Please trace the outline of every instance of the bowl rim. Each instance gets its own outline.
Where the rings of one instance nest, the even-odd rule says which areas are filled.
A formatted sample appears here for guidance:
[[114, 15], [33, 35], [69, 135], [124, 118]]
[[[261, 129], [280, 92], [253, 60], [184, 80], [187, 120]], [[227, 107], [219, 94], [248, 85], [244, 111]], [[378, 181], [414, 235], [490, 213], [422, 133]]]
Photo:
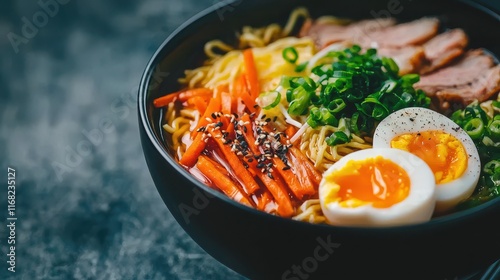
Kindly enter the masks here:
[[[198, 180], [185, 169], [165, 150], [163, 142], [156, 136], [151, 122], [148, 117], [148, 103], [146, 102], [148, 98], [149, 86], [152, 76], [156, 67], [165, 57], [164, 53], [166, 48], [170, 47], [171, 42], [180, 37], [186, 32], [187, 27], [201, 23], [203, 19], [212, 15], [220, 8], [242, 0], [232, 0], [214, 4], [192, 16], [173, 31], [167, 37], [156, 49], [154, 53], [149, 60], [141, 77], [138, 92], [138, 98], [137, 103], [138, 109], [139, 121], [150, 142], [165, 161], [179, 173], [198, 188], [221, 200], [250, 214], [259, 216], [259, 218], [268, 219], [281, 223], [289, 223], [289, 225], [315, 228], [324, 230], [339, 231], [360, 231], [373, 232], [402, 231], [406, 232], [415, 230], [419, 231], [444, 226], [455, 223], [465, 222], [475, 218], [493, 207], [500, 205], [500, 196], [480, 205], [467, 209], [437, 217], [425, 222], [413, 224], [381, 227], [345, 226], [341, 226], [326, 224], [316, 224], [270, 214], [244, 205], [228, 197], [224, 194], [206, 185]], [[500, 22], [500, 12], [485, 4], [472, 0], [449, 0], [459, 2], [492, 17]]]

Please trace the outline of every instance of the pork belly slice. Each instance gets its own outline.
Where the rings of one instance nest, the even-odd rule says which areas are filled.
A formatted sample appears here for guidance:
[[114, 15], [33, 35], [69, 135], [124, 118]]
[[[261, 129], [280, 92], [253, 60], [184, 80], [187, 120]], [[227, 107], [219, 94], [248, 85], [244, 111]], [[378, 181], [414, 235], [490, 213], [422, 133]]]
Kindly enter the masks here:
[[362, 38], [363, 40], [358, 44], [376, 46], [381, 48], [384, 47], [402, 47], [421, 44], [427, 41], [433, 37], [438, 33], [439, 21], [437, 18], [432, 18], [427, 17], [409, 22], [399, 24], [385, 28], [379, 29], [369, 33], [366, 33], [366, 36]]
[[404, 75], [410, 73], [415, 73], [418, 68], [420, 68], [421, 62], [425, 59], [425, 55], [424, 48], [420, 46], [406, 46], [408, 47], [396, 48], [381, 48], [377, 50], [377, 55], [382, 56], [389, 57], [393, 59], [399, 67], [399, 74]]
[[317, 20], [313, 22], [312, 20], [307, 20], [302, 27], [299, 36], [303, 37], [308, 36], [312, 38], [318, 49], [322, 49], [331, 44], [342, 41], [348, 41], [357, 44], [365, 39], [362, 39], [372, 32], [394, 25], [397, 22], [392, 18], [386, 18], [384, 19], [377, 19], [356, 21], [347, 25], [339, 25], [339, 24], [326, 21], [321, 21]]
[[306, 21], [302, 27], [300, 32], [300, 36], [310, 36], [315, 42], [318, 49], [321, 49], [330, 44], [341, 41], [348, 41], [366, 47], [385, 47], [396, 48], [421, 44], [427, 41], [433, 37], [438, 33], [439, 23], [439, 19], [427, 17], [405, 23], [397, 24], [394, 18], [383, 18], [357, 21], [347, 25], [341, 25], [325, 21]]
[[500, 65], [495, 65], [494, 59], [482, 49], [468, 51], [463, 57], [448, 66], [427, 75], [422, 75], [420, 81], [414, 85], [416, 88], [424, 90], [428, 96], [432, 98], [434, 105], [438, 108], [446, 111], [451, 105], [456, 104], [461, 106], [465, 106], [476, 100], [482, 102], [488, 99], [500, 90]]
[[461, 29], [458, 28], [449, 30], [436, 36], [425, 43], [423, 45], [425, 52], [425, 59], [419, 72], [421, 74], [429, 73], [438, 69], [444, 66], [464, 53], [464, 50], [468, 43], [468, 38], [465, 32]]

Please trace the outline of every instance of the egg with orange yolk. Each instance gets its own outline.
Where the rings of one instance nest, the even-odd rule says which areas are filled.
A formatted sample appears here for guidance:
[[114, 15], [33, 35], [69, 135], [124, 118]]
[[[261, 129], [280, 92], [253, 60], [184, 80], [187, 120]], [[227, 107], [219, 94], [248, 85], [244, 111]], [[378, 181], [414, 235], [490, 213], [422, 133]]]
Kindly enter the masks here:
[[335, 163], [324, 173], [319, 188], [319, 197], [322, 211], [328, 222], [333, 225], [350, 226], [365, 226], [369, 227], [413, 224], [428, 221], [432, 216], [435, 205], [435, 182], [433, 174], [428, 165], [422, 160], [413, 154], [399, 149], [385, 148], [381, 149], [368, 149], [352, 152]]
[[455, 207], [458, 203], [471, 195], [478, 182], [481, 168], [478, 152], [470, 136], [452, 120], [441, 114], [432, 110], [424, 108], [413, 107], [399, 110], [391, 114], [379, 123], [374, 133], [373, 148], [394, 148], [404, 150], [416, 155], [427, 163], [434, 175], [436, 184], [436, 213], [443, 213]]

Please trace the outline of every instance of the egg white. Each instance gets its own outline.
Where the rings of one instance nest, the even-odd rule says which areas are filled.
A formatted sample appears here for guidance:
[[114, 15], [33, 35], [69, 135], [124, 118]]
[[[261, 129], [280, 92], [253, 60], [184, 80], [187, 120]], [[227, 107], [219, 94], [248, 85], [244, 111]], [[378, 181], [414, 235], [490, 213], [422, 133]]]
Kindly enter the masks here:
[[[350, 226], [361, 226], [370, 227], [403, 225], [419, 223], [427, 221], [432, 217], [435, 205], [435, 181], [434, 176], [429, 166], [422, 160], [416, 156], [408, 152], [401, 150], [389, 148], [381, 148], [379, 149], [367, 149], [354, 152], [344, 157], [331, 166], [323, 175], [319, 188], [319, 197], [322, 210], [328, 222], [333, 225]], [[326, 203], [327, 197], [331, 189], [331, 183], [327, 179], [328, 175], [341, 169], [351, 160], [363, 160], [376, 157], [381, 156], [392, 161], [403, 168], [408, 174], [410, 181], [410, 189], [407, 197], [403, 200], [387, 208], [375, 208], [370, 203], [355, 207], [350, 208], [341, 206], [338, 202], [332, 202]]]
[[435, 111], [429, 109], [416, 107], [412, 107], [399, 110], [391, 114], [379, 123], [374, 133], [373, 144], [373, 148], [389, 148], [391, 145], [391, 140], [399, 135], [409, 133], [415, 133], [434, 130], [443, 131], [450, 134], [459, 140], [463, 145], [468, 156], [468, 160], [467, 167], [462, 176], [452, 181], [436, 185], [436, 213], [443, 213], [451, 209], [461, 201], [469, 197], [475, 189], [479, 179], [481, 169], [481, 165], [478, 152], [470, 136], [459, 126], [450, 119], [443, 115]]

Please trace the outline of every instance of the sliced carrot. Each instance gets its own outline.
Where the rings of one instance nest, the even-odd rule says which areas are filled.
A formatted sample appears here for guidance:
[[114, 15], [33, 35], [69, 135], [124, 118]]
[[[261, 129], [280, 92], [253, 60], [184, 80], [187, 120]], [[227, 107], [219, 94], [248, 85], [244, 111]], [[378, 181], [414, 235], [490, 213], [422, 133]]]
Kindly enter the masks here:
[[[299, 165], [307, 171], [308, 176], [312, 181], [316, 190], [322, 178], [322, 176], [317, 170], [314, 166], [314, 164], [309, 160], [305, 154], [301, 152], [299, 148], [293, 146], [289, 148], [289, 154], [292, 154], [296, 159], [300, 161]], [[289, 126], [285, 131], [285, 133], [289, 139], [290, 138], [296, 133], [297, 129], [293, 126]], [[284, 139], [282, 139], [282, 143], [284, 143]]]
[[[277, 171], [283, 179], [289, 188], [298, 199], [302, 199], [306, 195], [311, 195], [316, 193], [315, 188], [313, 187], [311, 182], [306, 179], [299, 179], [299, 174], [295, 173], [295, 168], [291, 168], [285, 164], [282, 160], [276, 157], [272, 157], [271, 160]], [[241, 118], [244, 123], [246, 127], [243, 132], [243, 134], [246, 139], [249, 146], [254, 154], [263, 152], [255, 145], [255, 139], [251, 128], [249, 115], [245, 114]]]
[[200, 156], [196, 165], [198, 168], [205, 176], [211, 180], [213, 184], [229, 197], [239, 202], [248, 206], [253, 207], [252, 203], [250, 201], [246, 196], [230, 178], [224, 173], [220, 172], [220, 168], [215, 165], [213, 161], [208, 160], [207, 156]]
[[[275, 177], [271, 179], [268, 175], [261, 172], [257, 172], [259, 177], [274, 198], [277, 204], [277, 211], [279, 215], [285, 217], [289, 217], [293, 215], [294, 211], [292, 203], [287, 191], [286, 192], [286, 187], [282, 181], [278, 178]], [[255, 164], [254, 167], [255, 169]]]
[[[307, 157], [307, 156], [302, 153], [299, 148], [295, 147], [296, 146], [291, 146], [288, 151], [300, 161], [299, 165], [306, 169], [307, 171], [308, 176], [312, 181], [316, 187], [320, 185], [319, 184], [322, 178], [322, 176], [317, 170], [314, 166], [314, 165]], [[294, 129], [287, 129], [286, 128], [285, 133], [289, 139], [291, 137], [296, 133], [296, 128], [292, 128]], [[282, 144], [286, 144], [286, 140], [282, 138], [281, 140]], [[265, 128], [269, 133], [270, 129], [269, 127], [265, 127]]]
[[252, 49], [247, 49], [243, 51], [244, 66], [245, 74], [245, 78], [248, 89], [253, 99], [257, 98], [260, 93], [260, 87], [256, 65], [255, 63]]
[[187, 100], [187, 102], [188, 106], [196, 108], [200, 113], [200, 114], [204, 114], [205, 111], [207, 107], [208, 102], [207, 101], [204, 97], [199, 96], [195, 96]]
[[210, 101], [204, 113], [199, 120], [197, 125], [193, 131], [191, 133], [191, 138], [193, 138], [196, 134], [198, 130], [199, 129], [203, 126], [205, 126], [208, 124], [212, 114], [218, 112], [220, 112], [221, 108], [221, 96], [220, 94], [216, 94], [214, 98], [210, 99]]
[[292, 125], [288, 125], [286, 129], [285, 130], [285, 134], [290, 138], [292, 138], [295, 134], [297, 132], [297, 128], [296, 127]]
[[277, 210], [277, 205], [275, 204], [272, 196], [267, 189], [263, 188], [262, 189], [262, 193], [254, 194], [252, 197], [256, 205], [257, 209], [270, 213], [278, 211]]
[[194, 96], [209, 96], [213, 94], [211, 89], [205, 88], [195, 88], [193, 89], [188, 89], [168, 94], [164, 96], [157, 98], [153, 101], [154, 106], [158, 108], [161, 107], [166, 106], [172, 102], [176, 100], [179, 100], [183, 102]]
[[224, 114], [229, 114], [233, 111], [231, 111], [232, 103], [232, 97], [230, 93], [229, 94], [229, 89], [227, 85], [226, 84], [222, 85], [218, 85], [216, 91], [221, 93], [221, 112]]
[[307, 171], [308, 177], [312, 180], [315, 185], [315, 186], [319, 186], [320, 181], [322, 180], [322, 176], [314, 166], [314, 164], [308, 159], [306, 155], [305, 155], [296, 147], [292, 146], [289, 150], [298, 160], [300, 160], [301, 164]]
[[206, 144], [204, 140], [204, 134], [202, 133], [197, 133], [193, 141], [182, 156], [178, 163], [180, 163], [185, 166], [189, 167], [193, 167], [198, 159], [198, 158], [205, 148]]
[[[282, 216], [291, 216], [293, 213], [293, 208], [291, 200], [285, 185], [280, 179], [275, 171], [270, 173], [273, 178], [269, 177], [267, 173], [263, 173], [257, 166], [257, 162], [255, 160], [248, 163], [251, 168], [255, 173], [258, 176], [275, 199], [278, 207], [277, 212]], [[253, 134], [253, 129], [248, 114], [244, 114], [241, 119], [245, 128], [243, 129], [242, 133], [249, 147], [253, 154], [260, 154], [261, 152], [259, 148], [255, 143], [255, 138]], [[270, 170], [274, 171], [274, 168], [270, 168]], [[273, 173], [276, 175], [272, 175]]]
[[[288, 153], [287, 157], [290, 168], [291, 167], [290, 171], [295, 174], [298, 179], [298, 185], [298, 189], [296, 189], [294, 193], [297, 192], [297, 196], [301, 198], [307, 195], [311, 195], [315, 194], [317, 189], [318, 185], [314, 185], [309, 176], [309, 173], [303, 161], [299, 160], [296, 156], [291, 153]], [[297, 187], [297, 185], [293, 186]]]
[[[247, 108], [250, 113], [256, 112], [255, 111], [256, 106], [256, 102], [255, 99], [257, 98], [251, 96], [245, 84], [245, 80], [244, 73], [237, 78], [234, 84], [234, 91], [235, 91], [234, 95], [238, 97], [243, 103]], [[241, 104], [240, 102], [238, 105]]]
[[[224, 137], [220, 129], [210, 128], [209, 131], [219, 148], [222, 152], [227, 161], [233, 170], [235, 175], [239, 178], [242, 183], [243, 187], [247, 194], [252, 194], [260, 188], [258, 184], [255, 180], [251, 173], [247, 169], [239, 158], [231, 149], [231, 147], [223, 142]], [[228, 125], [232, 126], [233, 124]]]

